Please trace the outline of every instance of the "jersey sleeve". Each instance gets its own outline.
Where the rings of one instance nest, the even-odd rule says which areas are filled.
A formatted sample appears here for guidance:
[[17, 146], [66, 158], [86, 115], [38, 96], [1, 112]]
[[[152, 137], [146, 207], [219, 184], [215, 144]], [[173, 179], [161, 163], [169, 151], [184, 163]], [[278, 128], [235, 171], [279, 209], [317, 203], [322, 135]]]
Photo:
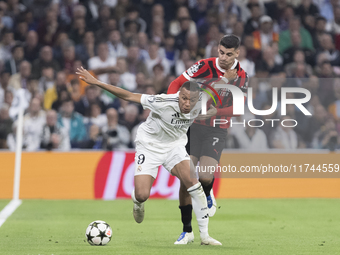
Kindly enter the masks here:
[[169, 102], [177, 100], [176, 99], [176, 95], [168, 95], [164, 94], [156, 95], [152, 95], [142, 94], [141, 99], [141, 104], [144, 110], [145, 109], [149, 109], [153, 112], [161, 115], [164, 110], [169, 104]]
[[198, 78], [207, 77], [210, 73], [210, 71], [208, 65], [205, 60], [200, 60], [193, 65], [184, 72], [183, 73], [182, 75], [188, 80], [189, 80], [192, 78]]

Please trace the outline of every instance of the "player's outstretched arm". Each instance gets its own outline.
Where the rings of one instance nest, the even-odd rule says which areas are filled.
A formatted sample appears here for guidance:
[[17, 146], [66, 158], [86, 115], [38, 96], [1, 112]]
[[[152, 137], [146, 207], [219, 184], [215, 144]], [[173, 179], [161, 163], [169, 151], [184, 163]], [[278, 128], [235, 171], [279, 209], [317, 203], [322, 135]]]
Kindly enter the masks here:
[[125, 100], [138, 103], [141, 103], [141, 98], [142, 94], [134, 93], [131, 92], [115, 86], [104, 83], [93, 77], [87, 70], [82, 67], [78, 68], [76, 74], [80, 75], [79, 78], [89, 84], [99, 86], [99, 87], [108, 91], [118, 97]]

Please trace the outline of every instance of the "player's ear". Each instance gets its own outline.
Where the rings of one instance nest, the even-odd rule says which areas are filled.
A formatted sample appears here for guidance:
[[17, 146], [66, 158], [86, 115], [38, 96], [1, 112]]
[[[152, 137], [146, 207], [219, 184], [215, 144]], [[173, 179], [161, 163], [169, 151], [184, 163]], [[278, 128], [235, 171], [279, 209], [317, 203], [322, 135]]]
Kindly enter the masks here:
[[239, 56], [240, 50], [239, 48], [235, 50], [236, 56], [237, 59]]

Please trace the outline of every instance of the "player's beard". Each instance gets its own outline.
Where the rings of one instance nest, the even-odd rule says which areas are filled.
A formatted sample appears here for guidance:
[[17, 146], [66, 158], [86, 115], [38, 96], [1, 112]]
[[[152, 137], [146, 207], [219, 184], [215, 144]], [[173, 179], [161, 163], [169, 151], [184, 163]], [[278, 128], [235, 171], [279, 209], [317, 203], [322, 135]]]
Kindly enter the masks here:
[[235, 61], [235, 59], [231, 60], [233, 61], [229, 61], [231, 62], [227, 64], [226, 70], [232, 69], [231, 68], [233, 65]]
[[229, 70], [231, 67], [235, 60], [229, 62], [225, 61], [219, 61], [219, 65], [220, 65], [222, 69]]

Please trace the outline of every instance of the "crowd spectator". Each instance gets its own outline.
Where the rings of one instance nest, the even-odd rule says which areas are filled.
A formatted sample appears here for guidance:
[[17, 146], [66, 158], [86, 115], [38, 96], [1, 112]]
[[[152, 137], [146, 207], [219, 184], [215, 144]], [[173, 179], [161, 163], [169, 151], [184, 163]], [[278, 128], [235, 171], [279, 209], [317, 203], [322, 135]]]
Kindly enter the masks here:
[[140, 72], [141, 72], [146, 76], [148, 77], [149, 76], [149, 72], [148, 71], [145, 63], [140, 59], [140, 55], [139, 48], [137, 45], [131, 45], [128, 49], [127, 61], [128, 65], [128, 71], [131, 73], [136, 74]]
[[89, 117], [85, 117], [84, 119], [84, 123], [89, 126], [95, 125], [101, 129], [107, 124], [107, 119], [104, 113], [103, 115], [102, 112], [101, 105], [98, 103], [92, 103], [90, 106], [90, 113]]
[[120, 80], [121, 86], [131, 91], [133, 91], [135, 90], [137, 86], [136, 79], [136, 75], [128, 71], [127, 62], [125, 58], [121, 57], [119, 57], [117, 62], [117, 66], [120, 72]]
[[44, 126], [43, 126], [40, 143], [40, 147], [41, 149], [52, 150], [59, 149], [57, 150], [68, 151], [70, 148], [70, 143], [68, 133], [67, 135], [66, 130], [61, 127], [57, 121], [57, 112], [53, 110], [48, 110], [46, 113], [46, 122]]
[[118, 30], [114, 30], [110, 32], [109, 37], [108, 45], [109, 49], [109, 53], [111, 57], [116, 59], [119, 57], [126, 57], [127, 55], [127, 50], [121, 40], [121, 35], [119, 31]]
[[[42, 130], [46, 120], [45, 113], [41, 108], [41, 103], [39, 99], [33, 98], [30, 103], [28, 111], [24, 116], [23, 129], [23, 149], [30, 151], [37, 151], [40, 147], [40, 139], [42, 132]], [[8, 141], [8, 145], [11, 150], [15, 150], [16, 144], [15, 133], [13, 131], [14, 135], [10, 141]], [[16, 121], [15, 126], [18, 125]]]
[[44, 108], [47, 110], [51, 109], [53, 102], [56, 102], [54, 101], [58, 100], [58, 95], [59, 95], [61, 90], [67, 90], [66, 78], [66, 74], [62, 71], [59, 71], [56, 76], [56, 79], [54, 83], [53, 87], [48, 88], [45, 93], [44, 102]]
[[79, 148], [86, 149], [101, 149], [103, 140], [102, 135], [100, 131], [100, 128], [96, 125], [94, 124], [89, 127], [88, 136], [85, 140], [79, 143]]
[[5, 100], [5, 93], [7, 90], [9, 82], [10, 77], [10, 73], [3, 71], [0, 74], [0, 107], [1, 107]]
[[336, 49], [334, 44], [332, 36], [329, 34], [323, 34], [320, 41], [320, 46], [321, 46], [318, 53], [316, 54], [324, 54], [327, 58], [327, 59], [331, 64], [333, 66], [340, 66], [340, 51]]
[[11, 50], [12, 56], [10, 59], [5, 62], [4, 70], [8, 72], [12, 75], [17, 73], [18, 71], [19, 73], [19, 67], [21, 63], [24, 59], [24, 50], [21, 44], [15, 44], [17, 45], [13, 46]]
[[153, 67], [157, 64], [161, 64], [163, 66], [164, 72], [166, 75], [170, 73], [170, 68], [171, 66], [169, 62], [165, 56], [160, 56], [159, 51], [159, 44], [155, 42], [153, 42], [149, 45], [149, 49], [148, 51], [149, 55], [149, 59], [145, 60], [146, 64], [149, 74], [152, 74]]
[[340, 142], [340, 138], [336, 128], [336, 124], [334, 120], [330, 117], [324, 124], [321, 129], [314, 134], [313, 143], [312, 142], [312, 147], [316, 149], [329, 149], [330, 151], [334, 151], [334, 150], [339, 148]]
[[4, 149], [8, 148], [7, 143], [7, 136], [12, 132], [12, 128], [13, 120], [10, 118], [9, 113], [9, 105], [5, 104], [2, 104], [2, 106], [0, 106], [0, 149]]
[[300, 47], [305, 48], [312, 50], [313, 50], [313, 43], [312, 38], [309, 32], [302, 26], [301, 27], [301, 22], [299, 17], [294, 17], [289, 20], [289, 29], [280, 33], [279, 38], [279, 49], [280, 53], [282, 53], [287, 49], [292, 46], [292, 42], [291, 38], [294, 31], [296, 31], [300, 33], [301, 41]]
[[246, 49], [244, 45], [240, 46], [240, 51], [238, 59], [242, 67], [247, 73], [249, 77], [253, 77], [255, 74], [255, 63], [247, 58], [246, 57]]
[[267, 139], [265, 133], [259, 128], [252, 126], [256, 124], [252, 123], [251, 122], [249, 126], [249, 121], [256, 119], [254, 115], [249, 113], [244, 116], [244, 121], [245, 127], [243, 128], [244, 127], [237, 128], [237, 131], [233, 133], [237, 143], [236, 147], [240, 149], [253, 150], [264, 150], [268, 149], [267, 143]]
[[[293, 125], [291, 124], [285, 123], [286, 126], [283, 126], [279, 125], [276, 129], [273, 134], [272, 141], [272, 147], [277, 149], [296, 150], [299, 146], [299, 141], [298, 136], [292, 127], [287, 125]], [[280, 121], [292, 119], [291, 118], [291, 117], [287, 115], [288, 116], [283, 116]]]
[[138, 33], [139, 32], [145, 32], [147, 27], [147, 25], [145, 21], [140, 17], [139, 16], [139, 12], [138, 8], [132, 6], [126, 9], [126, 16], [124, 17], [119, 20], [119, 28], [121, 32], [122, 33], [131, 32], [134, 30], [131, 30], [131, 26], [136, 26], [135, 30], [134, 31]]
[[37, 79], [38, 79], [41, 77], [42, 71], [43, 68], [48, 66], [53, 68], [54, 71], [57, 72], [60, 70], [60, 66], [58, 62], [54, 59], [53, 58], [53, 51], [51, 47], [49, 46], [43, 46], [40, 51], [39, 58], [34, 61], [32, 67], [32, 76]]
[[123, 117], [120, 122], [120, 124], [122, 124], [124, 126], [131, 132], [134, 126], [136, 126], [139, 122], [138, 117], [139, 111], [138, 107], [134, 104], [128, 104], [125, 108]]
[[[109, 55], [109, 51], [108, 44], [104, 42], [101, 42], [97, 47], [97, 51], [98, 55], [93, 57], [88, 60], [88, 68], [94, 71], [94, 73], [97, 69], [104, 68], [112, 67], [116, 66], [116, 64], [117, 60]], [[102, 74], [98, 75], [98, 79], [103, 82], [108, 82], [108, 75], [104, 73], [105, 74]]]
[[74, 111], [74, 103], [71, 98], [67, 98], [69, 99], [64, 100], [61, 106], [61, 108], [60, 112], [58, 116], [58, 122], [61, 127], [65, 128], [66, 132], [69, 136], [71, 147], [72, 148], [79, 148], [79, 144], [85, 139], [87, 135], [86, 132], [86, 128], [83, 119], [82, 115]]
[[330, 113], [331, 113], [335, 120], [339, 121], [340, 117], [340, 79], [338, 78], [337, 77], [334, 81], [333, 85], [333, 89], [334, 95], [336, 99], [336, 101], [330, 105], [329, 104], [328, 111]]
[[12, 31], [5, 28], [1, 30], [1, 33], [2, 35], [0, 43], [0, 66], [2, 67], [6, 61], [7, 61], [12, 57], [11, 53], [11, 49], [15, 44], [14, 35]]
[[251, 15], [251, 16], [247, 21], [245, 25], [245, 29], [244, 30], [245, 34], [250, 34], [259, 29], [260, 25], [260, 18], [262, 14], [261, 11], [260, 5], [257, 3], [249, 3], [247, 7], [250, 9]]
[[278, 42], [279, 40], [279, 35], [275, 32], [273, 30], [273, 23], [272, 19], [268, 16], [265, 15], [260, 18], [259, 21], [260, 24], [259, 29], [255, 30], [252, 34], [254, 39], [254, 49], [260, 50], [264, 50], [271, 42]]
[[92, 86], [88, 86], [87, 88], [86, 86], [85, 94], [75, 105], [75, 111], [83, 116], [88, 117], [91, 115], [91, 105], [95, 103], [97, 103], [101, 109], [100, 112], [104, 112], [105, 108], [105, 106], [104, 104], [98, 96], [96, 92], [96, 87]]
[[124, 148], [128, 148], [128, 147], [130, 143], [130, 132], [125, 126], [118, 124], [118, 115], [117, 111], [113, 108], [110, 108], [106, 111], [107, 123], [102, 129], [103, 135], [103, 148], [107, 150], [110, 150]]

